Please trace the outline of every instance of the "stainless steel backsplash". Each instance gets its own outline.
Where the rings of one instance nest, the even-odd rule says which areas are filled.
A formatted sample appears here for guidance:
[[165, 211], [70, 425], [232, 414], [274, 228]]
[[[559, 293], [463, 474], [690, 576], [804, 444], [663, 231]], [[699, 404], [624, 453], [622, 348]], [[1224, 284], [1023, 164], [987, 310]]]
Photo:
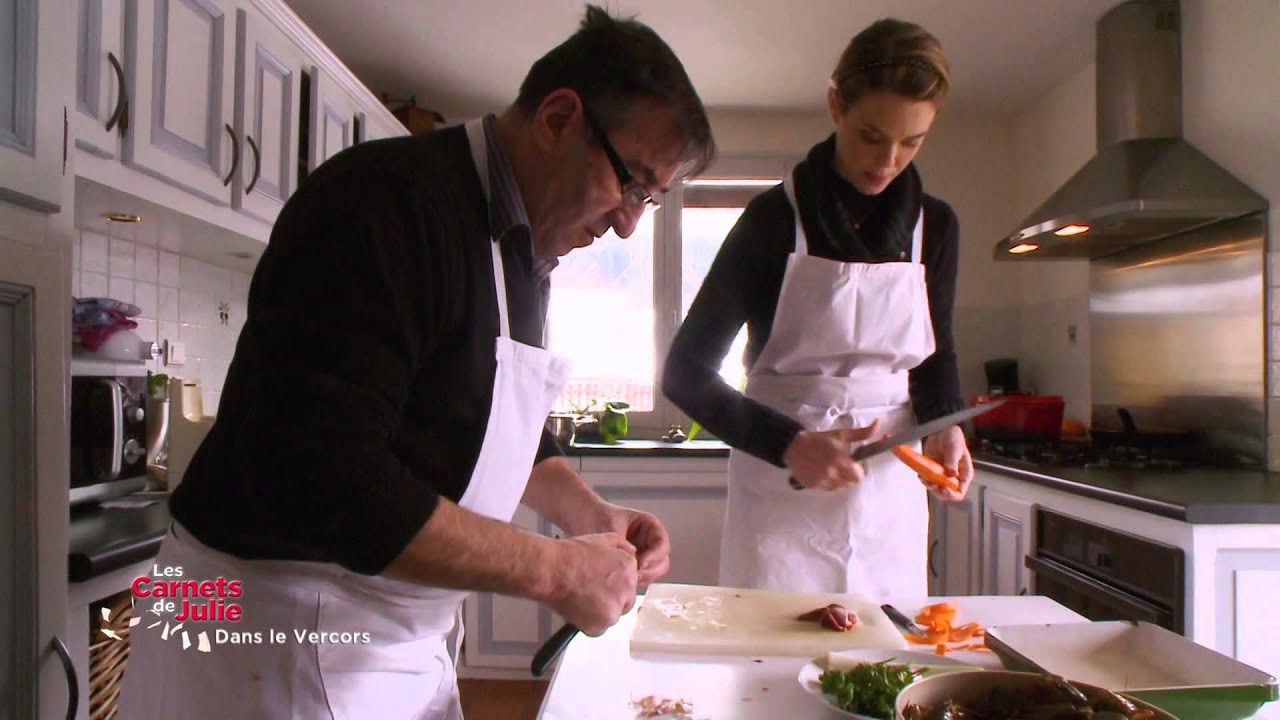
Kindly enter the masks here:
[[1090, 262], [1091, 402], [1094, 427], [1121, 428], [1117, 407], [1130, 410], [1138, 430], [1194, 430], [1215, 455], [1236, 456], [1240, 461], [1262, 463], [1266, 460], [1265, 373], [1265, 214], [1256, 214]]

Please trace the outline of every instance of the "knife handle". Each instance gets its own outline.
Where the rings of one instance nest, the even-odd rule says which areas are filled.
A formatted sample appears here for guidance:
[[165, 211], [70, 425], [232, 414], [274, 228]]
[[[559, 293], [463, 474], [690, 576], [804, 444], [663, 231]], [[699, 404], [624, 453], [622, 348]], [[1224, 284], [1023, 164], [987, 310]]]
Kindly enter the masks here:
[[565, 649], [569, 643], [579, 632], [579, 628], [572, 624], [566, 623], [547, 640], [543, 644], [534, 655], [531, 665], [531, 672], [534, 677], [541, 677], [549, 665], [556, 660]]

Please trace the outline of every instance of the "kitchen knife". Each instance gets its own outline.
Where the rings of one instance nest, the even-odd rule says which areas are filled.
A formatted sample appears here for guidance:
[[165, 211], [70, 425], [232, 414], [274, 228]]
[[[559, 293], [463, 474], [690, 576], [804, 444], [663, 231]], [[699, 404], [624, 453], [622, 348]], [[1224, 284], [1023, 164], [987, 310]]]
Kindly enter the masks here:
[[[865, 444], [854, 450], [852, 457], [856, 462], [892, 449], [898, 446], [916, 441], [944, 429], [983, 414], [1005, 402], [1004, 397], [937, 418], [928, 422], [914, 426], [877, 441]], [[789, 481], [793, 489], [800, 490], [806, 488], [792, 476]]]
[[903, 614], [890, 604], [885, 604], [880, 607], [895, 625], [905, 632], [916, 636], [923, 637], [926, 633], [920, 628], [909, 618]]
[[531, 662], [531, 672], [534, 677], [541, 677], [547, 667], [559, 657], [573, 638], [580, 632], [579, 628], [570, 623], [566, 623], [549, 638], [536, 652]]

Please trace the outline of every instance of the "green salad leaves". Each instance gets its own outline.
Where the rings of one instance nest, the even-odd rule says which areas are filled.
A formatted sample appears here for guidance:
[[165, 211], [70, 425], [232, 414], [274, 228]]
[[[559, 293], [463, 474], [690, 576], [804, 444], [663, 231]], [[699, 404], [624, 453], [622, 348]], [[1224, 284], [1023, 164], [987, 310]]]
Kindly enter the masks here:
[[819, 680], [823, 692], [834, 699], [838, 706], [849, 712], [890, 720], [894, 717], [894, 704], [898, 693], [926, 670], [913, 670], [905, 665], [890, 665], [888, 659], [880, 662], [862, 664], [849, 670], [827, 670], [820, 675]]

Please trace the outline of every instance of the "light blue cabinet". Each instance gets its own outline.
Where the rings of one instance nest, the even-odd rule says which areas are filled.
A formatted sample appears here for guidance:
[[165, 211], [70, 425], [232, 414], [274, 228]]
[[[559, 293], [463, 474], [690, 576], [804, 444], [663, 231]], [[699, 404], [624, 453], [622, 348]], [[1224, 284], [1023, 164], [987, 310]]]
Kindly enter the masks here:
[[65, 333], [65, 317], [70, 313], [62, 254], [6, 239], [10, 232], [0, 213], [0, 640], [0, 718], [63, 718], [78, 695], [75, 687], [88, 681], [74, 672], [66, 626], [67, 577], [66, 560], [68, 513], [68, 453], [62, 440], [67, 432], [63, 389]]
[[71, 114], [76, 148], [102, 158], [117, 159], [120, 155], [123, 140], [133, 119], [125, 71], [124, 0], [78, 0], [76, 24], [77, 35], [74, 110]]
[[64, 168], [63, 143], [66, 135], [61, 68], [71, 68], [70, 46], [63, 48], [63, 23], [71, 22], [65, 15], [67, 0], [0, 0], [0, 199], [44, 212], [57, 212], [61, 205], [61, 178]]
[[124, 143], [124, 160], [128, 165], [217, 204], [230, 207], [233, 172], [243, 161], [233, 125], [235, 74], [235, 4], [229, 0], [129, 0], [126, 33], [131, 40], [126, 68], [133, 116]]

